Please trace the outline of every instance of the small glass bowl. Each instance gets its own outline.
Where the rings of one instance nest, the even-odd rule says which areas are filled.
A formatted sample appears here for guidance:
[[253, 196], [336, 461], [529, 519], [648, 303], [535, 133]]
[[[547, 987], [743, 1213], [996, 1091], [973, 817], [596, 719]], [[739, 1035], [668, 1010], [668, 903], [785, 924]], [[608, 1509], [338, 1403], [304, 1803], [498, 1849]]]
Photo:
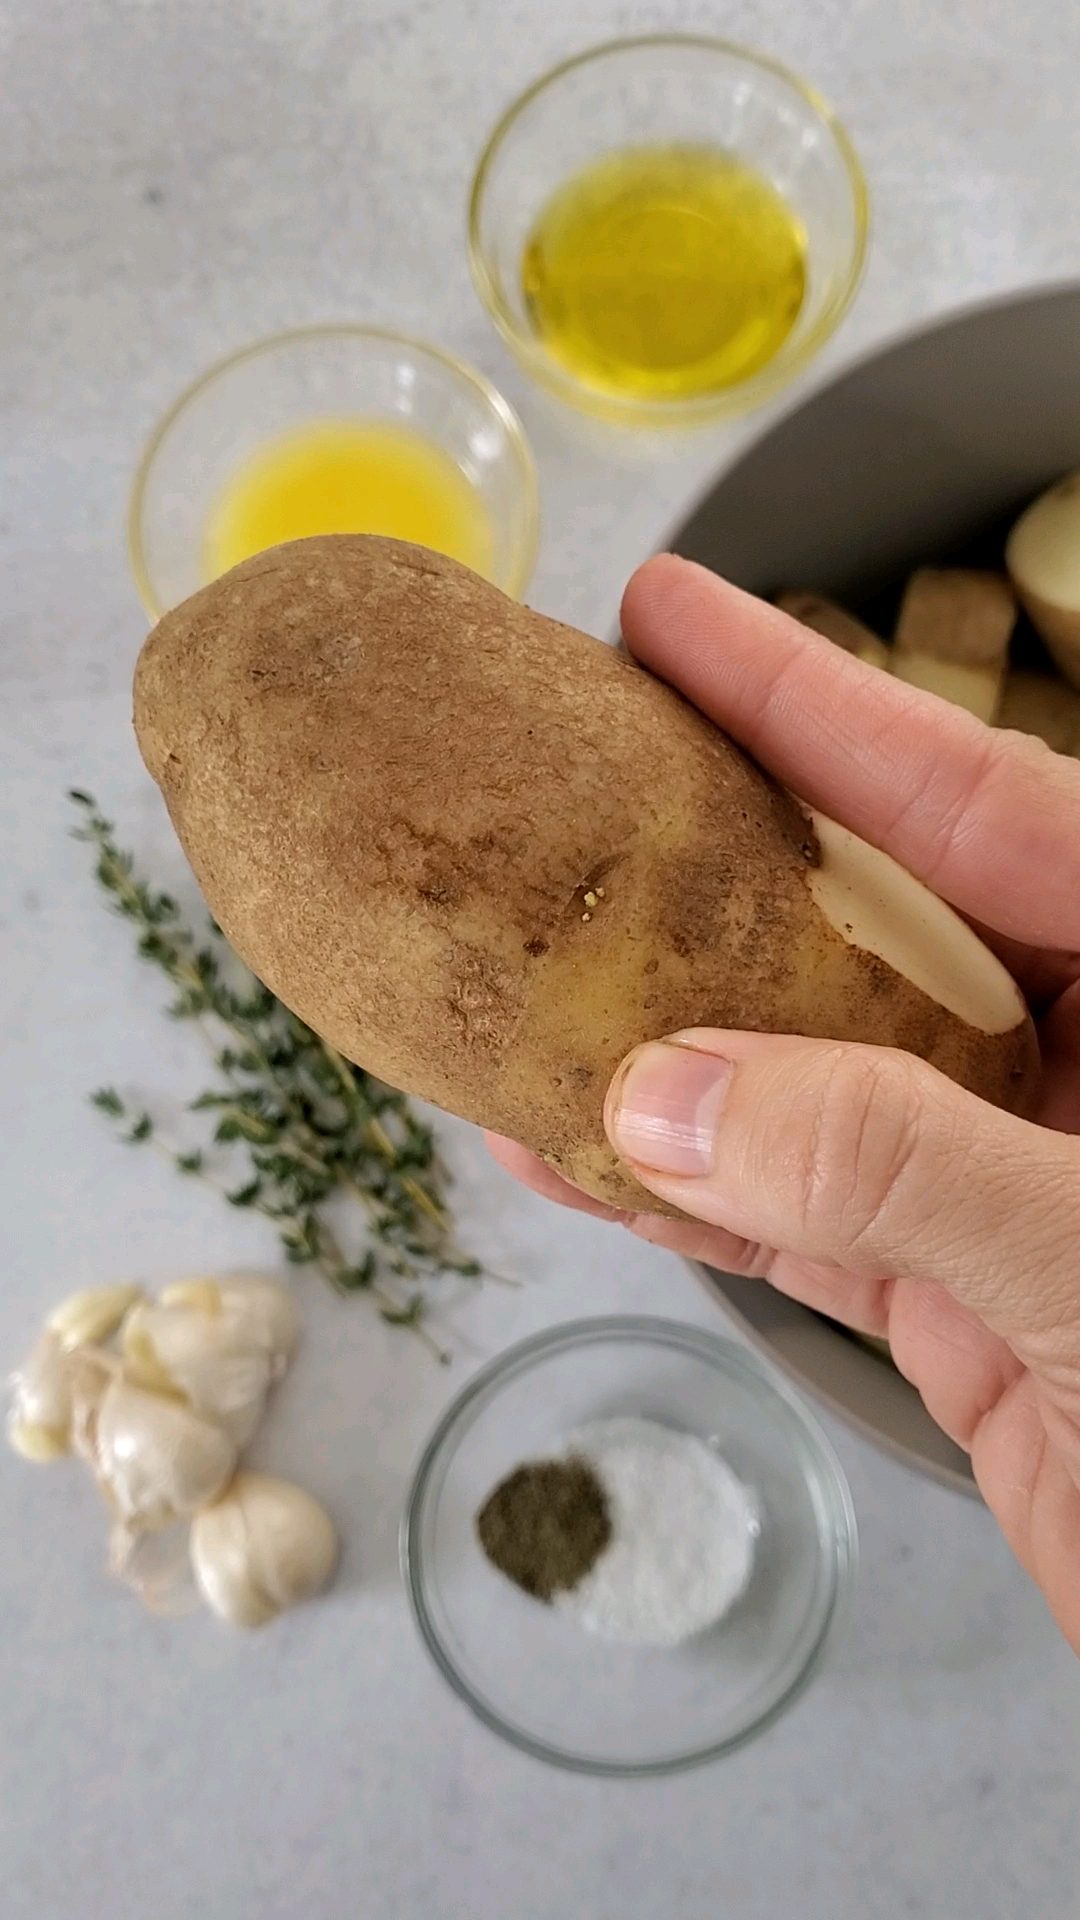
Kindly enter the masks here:
[[[868, 238], [868, 195], [860, 163], [844, 128], [819, 93], [776, 62], [709, 36], [655, 35], [613, 41], [571, 59], [539, 79], [502, 116], [483, 151], [472, 187], [468, 218], [470, 262], [478, 292], [496, 325], [530, 374], [558, 397], [588, 412], [629, 425], [671, 428], [746, 413], [791, 380], [822, 347], [851, 303], [861, 275]], [[619, 149], [658, 143], [687, 143], [721, 148], [764, 175], [799, 215], [807, 234], [807, 287], [800, 315], [776, 354], [758, 372], [724, 389], [677, 399], [619, 395], [584, 384], [550, 353], [531, 327], [521, 281], [522, 254], [536, 218], [557, 188], [592, 162]]]
[[[671, 1772], [727, 1752], [764, 1727], [802, 1691], [818, 1664], [852, 1586], [856, 1557], [856, 1527], [847, 1483], [829, 1444], [812, 1416], [749, 1351], [706, 1333], [659, 1319], [622, 1316], [570, 1323], [515, 1346], [476, 1376], [444, 1415], [422, 1455], [402, 1523], [402, 1571], [421, 1635], [445, 1679], [488, 1726], [521, 1749], [565, 1768], [606, 1776]], [[707, 1633], [673, 1648], [627, 1647], [590, 1637], [568, 1614], [527, 1597], [488, 1563], [476, 1538], [475, 1514], [497, 1483], [524, 1460], [552, 1453], [571, 1431], [588, 1421], [626, 1415], [645, 1417], [697, 1435], [719, 1450], [754, 1496], [760, 1528], [749, 1586], [730, 1612]]]
[[493, 536], [492, 580], [514, 597], [522, 592], [535, 562], [539, 528], [538, 487], [532, 456], [521, 424], [507, 401], [481, 374], [442, 350], [388, 330], [342, 323], [298, 329], [257, 342], [215, 365], [181, 395], [154, 432], [138, 467], [129, 512], [129, 550], [138, 590], [149, 614], [155, 619], [205, 583], [203, 548], [207, 521], [230, 477], [263, 442], [318, 419], [380, 421], [410, 426], [449, 455], [476, 491], [487, 510]]

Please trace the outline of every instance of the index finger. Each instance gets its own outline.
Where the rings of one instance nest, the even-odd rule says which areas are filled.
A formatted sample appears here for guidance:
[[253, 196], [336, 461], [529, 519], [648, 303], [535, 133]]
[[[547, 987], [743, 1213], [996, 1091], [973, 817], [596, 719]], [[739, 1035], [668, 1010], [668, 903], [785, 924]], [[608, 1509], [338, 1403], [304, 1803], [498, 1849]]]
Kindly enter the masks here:
[[635, 657], [682, 692], [796, 794], [890, 854], [954, 906], [1016, 940], [1066, 950], [1080, 946], [1080, 765], [1021, 735], [993, 730], [940, 698], [897, 682], [696, 564], [663, 554], [639, 569], [625, 590], [622, 613], [624, 638]]

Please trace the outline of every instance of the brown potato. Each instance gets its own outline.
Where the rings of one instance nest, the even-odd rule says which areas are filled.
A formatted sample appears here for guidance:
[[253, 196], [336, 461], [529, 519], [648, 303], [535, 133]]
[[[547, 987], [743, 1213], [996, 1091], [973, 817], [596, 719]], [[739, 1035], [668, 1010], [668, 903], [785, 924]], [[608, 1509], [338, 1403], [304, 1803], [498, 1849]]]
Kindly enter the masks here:
[[883, 855], [810, 815], [674, 692], [603, 644], [525, 609], [456, 564], [421, 549], [371, 537], [337, 536], [289, 544], [252, 559], [165, 617], [145, 644], [136, 675], [135, 716], [140, 746], [215, 915], [236, 948], [272, 989], [341, 1052], [389, 1082], [529, 1144], [586, 1191], [622, 1207], [658, 1208], [610, 1151], [601, 1120], [612, 1070], [635, 1043], [697, 1024], [789, 1031], [910, 1048], [991, 1101], [1016, 1108], [1024, 1101], [1036, 1059], [1032, 1030], [1014, 983], [966, 926]]

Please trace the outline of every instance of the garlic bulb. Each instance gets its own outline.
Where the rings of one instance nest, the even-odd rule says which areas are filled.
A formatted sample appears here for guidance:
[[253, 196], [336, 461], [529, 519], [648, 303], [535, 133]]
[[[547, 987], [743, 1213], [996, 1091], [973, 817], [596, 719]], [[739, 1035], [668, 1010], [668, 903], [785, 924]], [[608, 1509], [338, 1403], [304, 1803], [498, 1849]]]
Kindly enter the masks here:
[[247, 1444], [258, 1425], [269, 1388], [283, 1374], [296, 1344], [298, 1316], [287, 1288], [268, 1278], [239, 1276], [222, 1281], [192, 1280], [164, 1289], [159, 1302], [136, 1305], [124, 1321], [122, 1337], [125, 1371], [133, 1381], [149, 1390], [183, 1397], [193, 1408], [223, 1424], [238, 1447]]
[[258, 1473], [236, 1473], [238, 1456], [259, 1422], [270, 1387], [284, 1374], [296, 1346], [299, 1321], [290, 1291], [271, 1277], [241, 1274], [220, 1279], [194, 1278], [166, 1287], [154, 1302], [136, 1285], [104, 1286], [77, 1291], [55, 1308], [34, 1348], [14, 1375], [7, 1436], [26, 1458], [43, 1462], [71, 1452], [88, 1465], [112, 1512], [109, 1569], [156, 1612], [183, 1613], [201, 1597], [224, 1619], [254, 1627], [317, 1592], [331, 1577], [337, 1558], [336, 1532], [326, 1512], [302, 1489]]
[[251, 1628], [266, 1623], [284, 1610], [308, 1599], [330, 1582], [338, 1556], [337, 1537], [330, 1516], [309, 1494], [291, 1483], [254, 1472], [241, 1471], [222, 1498], [198, 1514], [192, 1523], [190, 1545], [192, 1566], [199, 1589], [209, 1607], [228, 1623]]
[[93, 1471], [101, 1489], [118, 1518], [134, 1530], [159, 1528], [196, 1510], [219, 1495], [235, 1468], [237, 1447], [223, 1427], [182, 1402], [135, 1386], [118, 1369], [104, 1384], [88, 1375], [86, 1386], [77, 1379], [71, 1442]]

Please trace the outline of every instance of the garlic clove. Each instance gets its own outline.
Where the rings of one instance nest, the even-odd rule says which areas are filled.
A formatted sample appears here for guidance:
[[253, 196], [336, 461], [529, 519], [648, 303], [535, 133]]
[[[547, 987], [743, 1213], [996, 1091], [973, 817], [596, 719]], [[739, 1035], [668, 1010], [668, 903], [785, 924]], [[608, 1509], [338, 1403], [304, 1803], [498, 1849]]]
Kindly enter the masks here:
[[[135, 1284], [116, 1284], [82, 1289], [68, 1296], [48, 1317], [45, 1328], [29, 1355], [12, 1376], [13, 1397], [7, 1423], [8, 1438], [14, 1449], [28, 1459], [40, 1462], [56, 1459], [70, 1452], [76, 1358], [96, 1348], [96, 1343], [110, 1339], [143, 1293]], [[101, 1379], [97, 1360], [90, 1360], [90, 1372], [80, 1372], [82, 1409], [87, 1410], [90, 1378]]]
[[191, 1528], [190, 1551], [196, 1581], [207, 1605], [228, 1623], [249, 1628], [262, 1625], [286, 1609], [313, 1596], [330, 1582], [338, 1559], [337, 1537], [330, 1517], [314, 1498], [294, 1484], [255, 1472], [240, 1471], [223, 1497], [196, 1515]]
[[221, 1310], [221, 1291], [217, 1281], [207, 1278], [197, 1278], [171, 1284], [160, 1290], [159, 1299], [161, 1306], [192, 1308], [213, 1316]]
[[184, 1398], [167, 1366], [158, 1355], [153, 1336], [153, 1315], [159, 1311], [150, 1303], [143, 1302], [133, 1308], [123, 1323], [120, 1343], [125, 1375], [132, 1383], [146, 1390], [174, 1398]]
[[196, 1278], [170, 1285], [161, 1291], [158, 1304], [165, 1309], [187, 1309], [204, 1314], [209, 1319], [224, 1317], [249, 1343], [270, 1353], [275, 1361], [275, 1378], [280, 1377], [297, 1346], [300, 1321], [290, 1288], [271, 1276], [236, 1272], [217, 1279]]
[[70, 1444], [72, 1451], [87, 1464], [94, 1466], [98, 1412], [107, 1387], [122, 1374], [119, 1360], [112, 1354], [96, 1348], [79, 1348], [67, 1355], [67, 1370], [71, 1399]]
[[246, 1336], [261, 1347], [271, 1358], [273, 1378], [280, 1378], [295, 1352], [299, 1337], [299, 1317], [293, 1295], [288, 1287], [270, 1276], [251, 1274], [237, 1274], [224, 1277], [219, 1284], [223, 1314], [245, 1330]]
[[[83, 1289], [69, 1295], [49, 1316], [44, 1331], [25, 1360], [12, 1377], [13, 1398], [7, 1421], [7, 1435], [13, 1448], [26, 1459], [42, 1462], [60, 1458], [72, 1449], [73, 1381], [81, 1366], [81, 1360], [98, 1342], [110, 1339], [143, 1292], [134, 1284], [117, 1284]], [[102, 1378], [97, 1360], [91, 1358], [89, 1374], [82, 1368], [80, 1398], [84, 1415], [89, 1409], [89, 1381]]]
[[221, 1425], [188, 1406], [135, 1385], [121, 1374], [111, 1379], [96, 1399], [90, 1395], [86, 1417], [73, 1423], [73, 1437], [116, 1516], [133, 1529], [155, 1529], [195, 1511], [221, 1493], [236, 1465], [237, 1445]]
[[238, 1502], [227, 1498], [197, 1515], [191, 1526], [189, 1546], [193, 1574], [202, 1599], [221, 1619], [234, 1626], [252, 1628], [267, 1624], [280, 1610], [258, 1585], [251, 1571], [247, 1516]]
[[134, 1284], [113, 1284], [82, 1289], [68, 1296], [50, 1315], [46, 1324], [48, 1330], [56, 1335], [66, 1350], [106, 1341], [115, 1334], [128, 1312], [143, 1295], [142, 1287]]
[[124, 1323], [122, 1341], [126, 1371], [133, 1381], [153, 1392], [183, 1396], [194, 1408], [224, 1424], [239, 1447], [248, 1444], [260, 1420], [269, 1386], [283, 1374], [297, 1340], [296, 1308], [287, 1290], [276, 1281], [238, 1276], [219, 1283], [199, 1280], [180, 1283], [164, 1291], [158, 1303], [144, 1302], [131, 1310]]
[[246, 1338], [246, 1330], [222, 1311], [208, 1317], [200, 1307], [142, 1305], [132, 1311], [124, 1325], [123, 1348], [126, 1374], [132, 1381], [150, 1391], [182, 1398], [195, 1410], [223, 1424], [239, 1447], [247, 1444], [259, 1424], [272, 1377], [270, 1354]]
[[47, 1329], [39, 1338], [29, 1355], [11, 1377], [12, 1400], [7, 1419], [7, 1436], [12, 1447], [26, 1459], [40, 1463], [61, 1457], [69, 1451], [72, 1414], [72, 1397], [69, 1360], [58, 1334]]
[[22, 1420], [13, 1411], [8, 1414], [6, 1426], [7, 1438], [12, 1449], [24, 1459], [33, 1464], [47, 1464], [68, 1455], [70, 1451], [67, 1434], [61, 1430]]

